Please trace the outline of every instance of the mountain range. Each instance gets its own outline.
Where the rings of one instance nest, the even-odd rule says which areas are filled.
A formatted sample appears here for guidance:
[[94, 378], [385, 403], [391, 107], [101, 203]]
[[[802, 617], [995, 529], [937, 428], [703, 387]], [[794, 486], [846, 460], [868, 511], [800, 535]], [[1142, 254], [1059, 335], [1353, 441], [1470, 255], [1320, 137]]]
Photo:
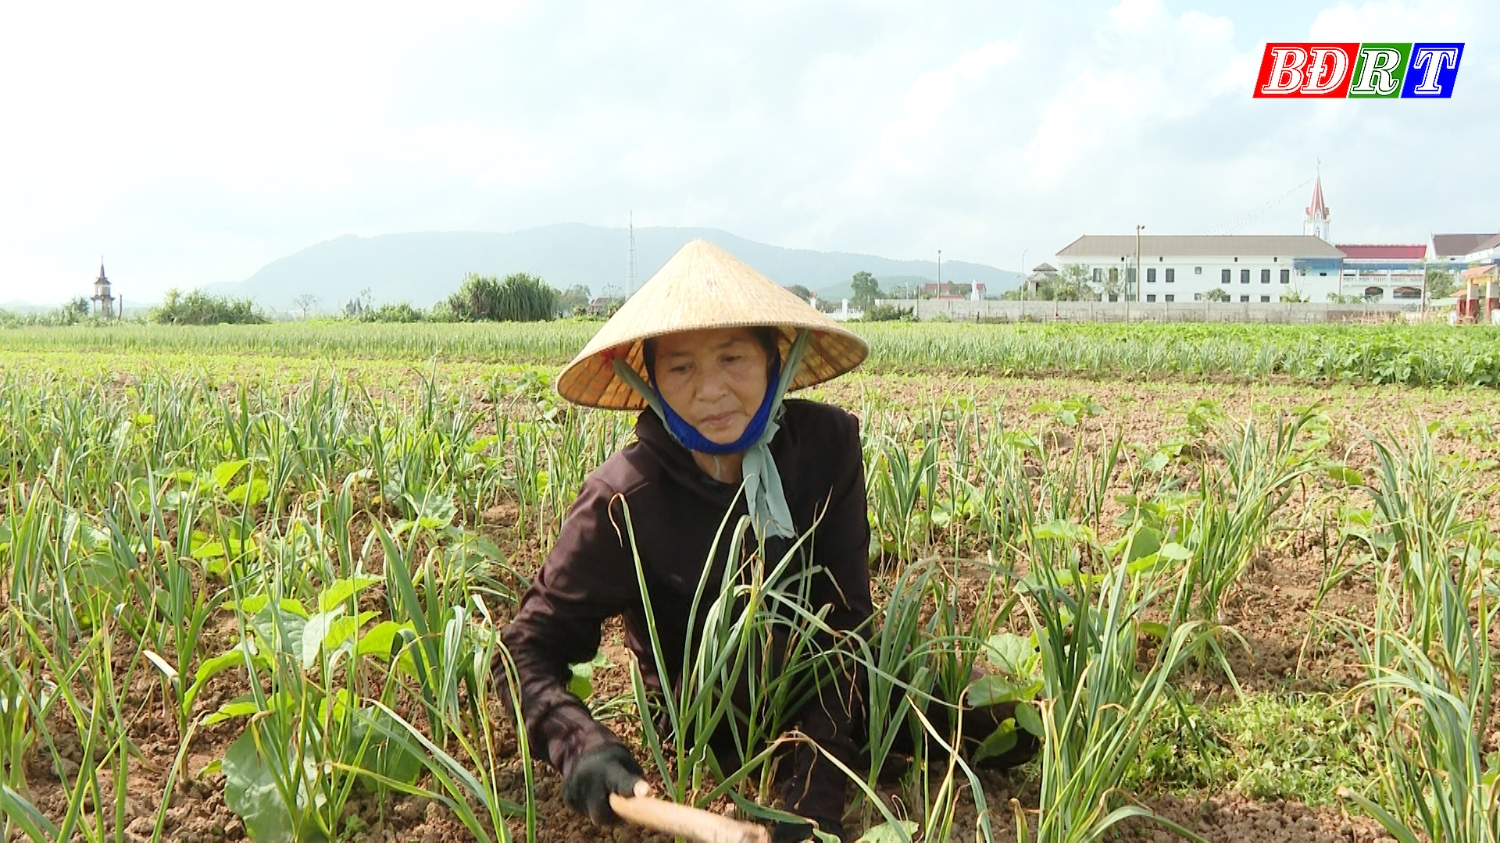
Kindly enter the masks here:
[[[468, 271], [499, 277], [519, 271], [534, 274], [559, 291], [581, 284], [597, 296], [624, 293], [627, 280], [628, 236], [626, 229], [574, 224], [560, 224], [506, 233], [466, 232], [401, 233], [366, 237], [348, 235], [319, 243], [269, 263], [244, 281], [206, 285], [204, 292], [248, 298], [269, 309], [291, 309], [298, 297], [308, 294], [318, 297], [317, 310], [333, 310], [366, 291], [374, 304], [405, 302], [427, 308], [458, 289]], [[882, 287], [937, 279], [935, 260], [901, 260], [870, 255], [784, 248], [748, 240], [721, 230], [702, 228], [645, 227], [634, 230], [637, 287], [645, 282], [684, 244], [699, 237], [716, 243], [783, 286], [800, 285], [832, 301], [850, 295], [850, 277], [865, 270], [882, 281]], [[957, 283], [981, 282], [990, 296], [1019, 285], [1020, 273], [971, 262], [943, 261], [943, 278]]]

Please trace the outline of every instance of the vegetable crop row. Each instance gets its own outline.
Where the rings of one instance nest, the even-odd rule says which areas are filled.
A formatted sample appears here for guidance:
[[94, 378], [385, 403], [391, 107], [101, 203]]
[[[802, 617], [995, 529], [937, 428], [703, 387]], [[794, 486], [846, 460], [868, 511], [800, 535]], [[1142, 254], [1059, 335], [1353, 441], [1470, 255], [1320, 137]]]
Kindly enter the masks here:
[[[357, 837], [359, 796], [430, 798], [476, 839], [536, 839], [540, 820], [529, 745], [488, 682], [490, 664], [508, 662], [496, 636], [586, 474], [629, 439], [628, 416], [560, 407], [533, 378], [496, 379], [480, 390], [427, 377], [406, 394], [327, 374], [288, 389], [266, 381], [224, 388], [193, 371], [106, 384], [11, 370], [0, 381], [0, 796], [0, 838], [117, 840], [131, 812], [125, 783], [139, 768], [146, 733], [174, 735], [179, 747], [150, 823], [153, 840], [179, 837], [170, 808], [177, 783], [222, 774], [225, 801], [254, 840]], [[574, 687], [602, 719], [626, 715], [704, 735], [723, 719], [734, 664], [753, 664], [776, 635], [805, 650], [804, 669], [764, 675], [746, 711], [759, 735], [773, 736], [812, 672], [852, 658], [878, 679], [870, 712], [877, 759], [901, 730], [913, 735], [919, 762], [894, 793], [871, 772], [848, 770], [864, 819], [897, 838], [948, 839], [963, 792], [976, 801], [981, 838], [998, 839], [1000, 815], [1048, 840], [1095, 840], [1132, 816], [1161, 821], [1123, 789], [1157, 712], [1185, 700], [1174, 679], [1209, 664], [1226, 671], [1237, 636], [1222, 612], [1252, 560], [1286, 533], [1330, 527], [1327, 588], [1352, 575], [1379, 579], [1383, 591], [1375, 625], [1337, 627], [1366, 650], [1376, 722], [1390, 737], [1378, 778], [1345, 798], [1393, 829], [1434, 839], [1493, 840], [1496, 764], [1478, 755], [1492, 682], [1486, 647], [1500, 562], [1491, 528], [1475, 516], [1482, 486], [1462, 468], [1435, 458], [1424, 435], [1377, 438], [1374, 466], [1348, 466], [1346, 434], [1316, 407], [1236, 421], [1201, 403], [1146, 444], [1099, 425], [1094, 401], [1074, 396], [1039, 406], [1041, 420], [1008, 423], [996, 409], [959, 399], [920, 409], [855, 408], [862, 417], [880, 628], [820, 653], [821, 615], [792, 611], [797, 585], [775, 575], [780, 560], [755, 560], [737, 583], [704, 587], [707, 634], [677, 698], [652, 698], [633, 663], [631, 692], [596, 695], [582, 664]], [[760, 817], [769, 752], [725, 768], [697, 741], [674, 743], [647, 727], [641, 756], [674, 798], [703, 805], [725, 797]], [[990, 806], [970, 762], [1007, 751], [1024, 731], [1042, 741], [1037, 802]], [[973, 705], [1020, 702], [1017, 714], [964, 760], [948, 751], [959, 735], [919, 703], [962, 696]], [[187, 748], [204, 734], [227, 738], [209, 768], [192, 769]], [[66, 794], [63, 811], [39, 808], [37, 769]]]
[[[946, 371], [1005, 376], [1180, 376], [1241, 381], [1277, 376], [1300, 382], [1341, 382], [1419, 386], [1500, 386], [1500, 330], [1488, 327], [1329, 325], [1295, 326], [1222, 324], [1068, 324], [1014, 325], [850, 323], [871, 345], [870, 370], [899, 372]], [[407, 359], [447, 358], [483, 362], [562, 364], [584, 345], [602, 323], [590, 321], [470, 325], [291, 323], [256, 326], [196, 327], [132, 325], [0, 330], [0, 347], [16, 352], [107, 351], [147, 354], [170, 352], [334, 358]]]

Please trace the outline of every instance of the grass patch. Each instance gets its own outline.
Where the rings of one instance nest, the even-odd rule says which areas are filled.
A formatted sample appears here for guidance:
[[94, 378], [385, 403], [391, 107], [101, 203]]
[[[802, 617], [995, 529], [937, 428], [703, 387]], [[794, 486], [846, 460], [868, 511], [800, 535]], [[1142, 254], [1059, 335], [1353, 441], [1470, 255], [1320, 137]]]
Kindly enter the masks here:
[[1340, 786], [1363, 792], [1373, 783], [1377, 743], [1372, 722], [1352, 711], [1352, 706], [1329, 695], [1290, 695], [1262, 693], [1210, 707], [1189, 704], [1164, 706], [1153, 719], [1149, 738], [1125, 785], [1139, 794], [1154, 791], [1190, 795], [1234, 789], [1253, 799], [1294, 799], [1312, 806], [1335, 803]]

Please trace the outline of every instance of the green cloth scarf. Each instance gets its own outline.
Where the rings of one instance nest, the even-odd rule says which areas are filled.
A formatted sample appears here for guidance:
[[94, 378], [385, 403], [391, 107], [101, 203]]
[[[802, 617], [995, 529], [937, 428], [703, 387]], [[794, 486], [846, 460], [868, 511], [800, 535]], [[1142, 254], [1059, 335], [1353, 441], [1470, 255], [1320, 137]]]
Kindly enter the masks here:
[[[783, 363], [775, 390], [770, 417], [762, 434], [743, 454], [742, 475], [748, 510], [757, 537], [763, 544], [771, 535], [795, 540], [796, 532], [778, 470], [768, 446], [778, 430], [784, 396], [798, 369], [810, 337], [807, 329], [801, 329]], [[654, 390], [635, 370], [617, 357], [612, 363], [615, 374], [638, 393], [665, 423], [665, 417]]]

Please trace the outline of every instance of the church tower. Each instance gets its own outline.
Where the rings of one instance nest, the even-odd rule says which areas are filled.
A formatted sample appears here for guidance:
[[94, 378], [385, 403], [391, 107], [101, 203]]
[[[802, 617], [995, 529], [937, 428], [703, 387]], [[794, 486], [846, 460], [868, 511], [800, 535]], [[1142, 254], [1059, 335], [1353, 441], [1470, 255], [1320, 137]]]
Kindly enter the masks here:
[[111, 291], [110, 282], [106, 276], [104, 266], [101, 259], [100, 273], [94, 284], [94, 293], [92, 300], [96, 305], [95, 314], [107, 319], [114, 318], [114, 301]]
[[1316, 236], [1327, 242], [1331, 242], [1329, 230], [1329, 210], [1325, 203], [1321, 186], [1320, 173], [1317, 177], [1310, 205], [1306, 209], [1303, 231], [1304, 235]]

